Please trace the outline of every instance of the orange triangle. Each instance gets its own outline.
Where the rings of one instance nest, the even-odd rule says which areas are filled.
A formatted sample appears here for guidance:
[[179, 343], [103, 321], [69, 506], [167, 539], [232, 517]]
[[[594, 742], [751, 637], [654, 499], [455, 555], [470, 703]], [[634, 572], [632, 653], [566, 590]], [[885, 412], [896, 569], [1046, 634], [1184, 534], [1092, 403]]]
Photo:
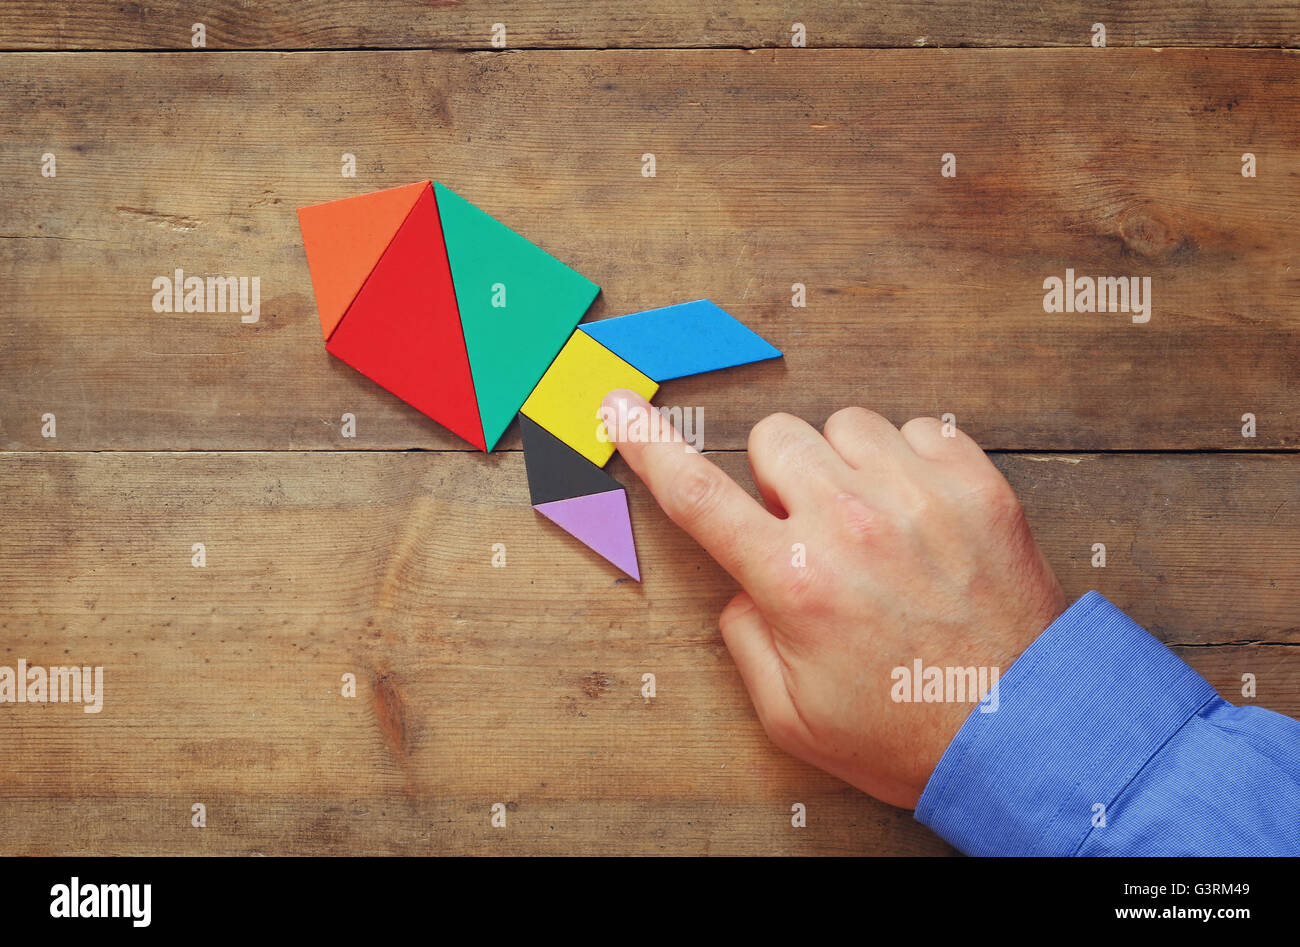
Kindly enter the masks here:
[[328, 202], [299, 209], [298, 215], [324, 337], [327, 341], [421, 195], [430, 185], [429, 181], [412, 184]]

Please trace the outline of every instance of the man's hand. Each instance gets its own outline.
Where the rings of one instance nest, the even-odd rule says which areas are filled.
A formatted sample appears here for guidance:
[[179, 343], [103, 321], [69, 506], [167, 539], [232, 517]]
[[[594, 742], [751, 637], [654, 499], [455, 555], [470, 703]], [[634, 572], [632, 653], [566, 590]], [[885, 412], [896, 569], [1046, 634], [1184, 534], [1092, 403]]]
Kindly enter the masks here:
[[[885, 418], [864, 408], [846, 408], [829, 417], [823, 433], [790, 414], [771, 415], [754, 426], [747, 445], [750, 468], [766, 509], [713, 464], [682, 442], [619, 442], [617, 447], [672, 520], [697, 540], [743, 587], [720, 616], [720, 628], [769, 737], [783, 749], [894, 805], [913, 808], [940, 758], [975, 704], [967, 702], [895, 702], [893, 670], [920, 659], [924, 666], [1006, 668], [1066, 608], [1061, 588], [1029, 532], [1022, 510], [1008, 483], [975, 443], [960, 430], [945, 438], [939, 420], [918, 417], [897, 430]], [[617, 390], [605, 397], [605, 415], [655, 410], [632, 391]], [[619, 425], [635, 435], [639, 425]]]

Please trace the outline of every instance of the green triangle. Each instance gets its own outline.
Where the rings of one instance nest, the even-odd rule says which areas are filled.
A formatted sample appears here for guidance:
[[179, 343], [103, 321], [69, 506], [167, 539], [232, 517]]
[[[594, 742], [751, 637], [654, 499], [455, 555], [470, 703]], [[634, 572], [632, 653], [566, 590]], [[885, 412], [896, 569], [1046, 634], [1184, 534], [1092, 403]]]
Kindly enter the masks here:
[[[491, 451], [598, 294], [598, 286], [436, 181], [435, 192], [487, 449]], [[493, 305], [500, 297], [496, 284], [504, 286], [504, 306]]]

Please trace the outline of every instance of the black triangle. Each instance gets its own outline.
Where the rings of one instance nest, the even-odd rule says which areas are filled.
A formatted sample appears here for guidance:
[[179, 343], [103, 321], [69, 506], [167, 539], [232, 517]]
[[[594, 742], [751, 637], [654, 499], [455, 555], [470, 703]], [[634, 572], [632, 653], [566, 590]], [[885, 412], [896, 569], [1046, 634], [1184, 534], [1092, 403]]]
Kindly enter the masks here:
[[532, 420], [520, 413], [519, 420], [532, 505], [622, 489], [621, 485], [597, 466]]

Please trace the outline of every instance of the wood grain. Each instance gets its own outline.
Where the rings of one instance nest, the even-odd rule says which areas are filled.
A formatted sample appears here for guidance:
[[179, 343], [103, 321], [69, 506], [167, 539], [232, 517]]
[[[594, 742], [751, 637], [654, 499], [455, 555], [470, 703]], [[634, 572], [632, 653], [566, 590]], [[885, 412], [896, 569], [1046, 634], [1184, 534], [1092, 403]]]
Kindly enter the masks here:
[[1105, 24], [1109, 46], [1300, 46], [1300, 14], [1290, 2], [1167, 0], [1133, 5], [1105, 0], [1084, 6], [1065, 2], [927, 0], [919, 3], [861, 3], [838, 0], [805, 0], [798, 4], [671, 1], [658, 3], [501, 0], [488, 5], [447, 0], [386, 0], [381, 4], [359, 0], [264, 0], [255, 4], [226, 0], [197, 7], [174, 0], [155, 0], [149, 3], [87, 0], [74, 4], [8, 0], [0, 10], [0, 49], [192, 49], [192, 23], [204, 23], [208, 49], [396, 47], [489, 48], [493, 23], [504, 23], [510, 48], [701, 47], [789, 47], [795, 21], [805, 25], [809, 47], [1030, 46], [1088, 46], [1096, 21]]
[[[450, 435], [323, 351], [294, 208], [435, 175], [604, 286], [592, 318], [709, 296], [786, 351], [783, 361], [670, 383], [659, 400], [704, 409], [707, 447], [739, 449], [756, 419], [779, 408], [820, 423], [840, 405], [866, 403], [897, 421], [949, 412], [988, 449], [1290, 449], [1300, 444], [1300, 272], [1295, 269], [1295, 208], [1300, 197], [1300, 60], [1288, 51], [1108, 50], [831, 50], [448, 53], [12, 54], [0, 58], [0, 202], [6, 209], [0, 268], [7, 291], [0, 334], [0, 447], [11, 449], [269, 449], [465, 447]], [[1152, 276], [1153, 319], [1141, 326], [1121, 314], [1045, 314], [1042, 281], [1070, 267], [1080, 274]], [[152, 280], [179, 267], [191, 275], [259, 275], [261, 321], [244, 326], [236, 313], [155, 314]], [[357, 154], [358, 178], [340, 178], [340, 154]], [[338, 436], [344, 411], [359, 418], [354, 442]], [[958, 155], [958, 178], [940, 177], [940, 155]], [[58, 178], [40, 177], [40, 155], [57, 154]], [[808, 308], [791, 308], [792, 283], [808, 285]], [[1243, 152], [1257, 154], [1259, 178], [1241, 177]], [[657, 154], [657, 178], [641, 176], [642, 153]], [[41, 416], [56, 414], [57, 439], [41, 438]], [[1258, 437], [1240, 435], [1245, 412], [1257, 415]]]
[[[0, 717], [0, 816], [7, 853], [840, 853], [943, 854], [951, 851], [904, 812], [879, 804], [769, 746], [714, 624], [732, 583], [664, 518], [638, 483], [629, 489], [646, 582], [630, 584], [529, 509], [521, 455], [431, 452], [11, 453], [0, 454], [0, 484], [17, 515], [0, 519], [0, 664], [103, 664], [106, 707], [96, 716], [67, 705], [9, 706]], [[1259, 679], [1258, 704], [1300, 715], [1295, 589], [1300, 578], [1300, 456], [1085, 454], [995, 457], [1023, 499], [1036, 533], [1071, 596], [1094, 586], [1155, 631], [1236, 703], [1246, 671]], [[745, 483], [743, 453], [712, 456]], [[791, 803], [808, 805], [809, 829], [789, 827]], [[193, 802], [208, 805], [208, 829], [188, 827]], [[508, 805], [508, 829], [488, 827], [493, 802]], [[1106, 569], [1088, 565], [1095, 540], [1109, 543]], [[357, 699], [338, 696], [345, 671], [359, 677]], [[507, 543], [507, 567], [490, 567], [493, 542]], [[657, 677], [658, 697], [640, 698], [641, 674]], [[206, 568], [189, 564], [193, 542], [207, 544]]]
[[[995, 454], [1070, 598], [1096, 587], [1174, 649], [1230, 699], [1300, 716], [1300, 282], [1293, 261], [1300, 186], [1300, 60], [1291, 50], [1118, 48], [1300, 46], [1300, 11], [1293, 3], [1011, 4], [729, 4], [318, 2], [11, 3], [0, 6], [0, 51], [0, 76], [0, 490], [0, 663], [104, 665], [105, 709], [4, 705], [0, 726], [0, 854], [953, 854], [912, 818], [776, 751], [764, 737], [715, 625], [733, 582], [668, 522], [617, 458], [612, 472], [629, 485], [645, 582], [634, 585], [530, 510], [517, 433], [484, 457], [323, 352], [294, 208], [428, 177], [440, 179], [603, 285], [593, 319], [707, 295], [785, 349], [784, 360], [665, 385], [660, 402], [702, 408], [712, 458], [745, 483], [745, 434], [761, 415], [787, 409], [819, 424], [840, 405], [863, 402], [895, 420], [947, 412]], [[1042, 280], [1069, 267], [1081, 274], [1153, 278], [1154, 317], [1044, 314]], [[152, 280], [180, 267], [190, 275], [259, 276], [261, 321], [244, 326], [236, 313], [154, 314]], [[506, 23], [510, 51], [486, 53], [492, 23]], [[807, 24], [809, 49], [788, 49], [793, 20]], [[1107, 24], [1109, 50], [1086, 48], [1095, 21]], [[188, 49], [194, 20], [206, 24], [208, 53]], [[808, 806], [808, 828], [790, 828], [791, 803]], [[939, 177], [940, 155], [956, 154], [958, 178]], [[808, 285], [808, 308], [790, 307], [792, 283]], [[189, 827], [194, 802], [208, 806], [208, 828]], [[343, 412], [357, 415], [356, 440], [339, 436]], [[357, 155], [357, 178], [339, 176], [342, 153]], [[357, 698], [339, 696], [342, 674], [358, 676]], [[1257, 155], [1258, 178], [1241, 177], [1242, 153]], [[488, 825], [496, 802], [508, 806], [507, 829]], [[642, 674], [656, 674], [658, 696], [640, 697]], [[1257, 415], [1258, 437], [1240, 436], [1244, 412]], [[192, 543], [206, 544], [207, 567], [191, 567]], [[507, 567], [490, 567], [495, 542], [507, 544]], [[57, 438], [40, 436], [44, 413], [57, 415]], [[658, 177], [641, 176], [643, 153], [656, 154]], [[43, 154], [56, 155], [58, 177], [41, 177]], [[1242, 674], [1256, 675], [1258, 695], [1241, 697]], [[1106, 568], [1091, 566], [1095, 542], [1107, 546]]]

